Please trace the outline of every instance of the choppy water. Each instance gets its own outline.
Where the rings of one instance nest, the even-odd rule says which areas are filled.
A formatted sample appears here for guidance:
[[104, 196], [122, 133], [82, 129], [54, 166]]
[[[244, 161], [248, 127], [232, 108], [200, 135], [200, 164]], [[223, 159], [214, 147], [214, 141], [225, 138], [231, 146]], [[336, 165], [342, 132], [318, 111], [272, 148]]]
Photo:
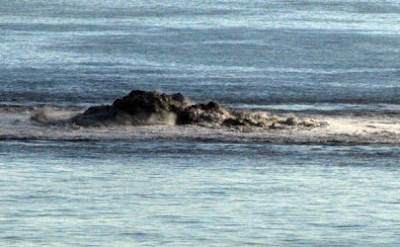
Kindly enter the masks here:
[[[85, 246], [138, 246], [241, 246], [245, 245], [290, 246], [398, 246], [400, 242], [399, 194], [400, 122], [400, 2], [396, 0], [378, 1], [331, 0], [317, 1], [112, 1], [0, 0], [0, 246], [74, 245]], [[60, 126], [43, 126], [30, 120], [30, 116], [44, 105], [50, 106], [52, 116], [62, 117], [95, 104], [108, 104], [133, 89], [160, 90], [170, 93], [181, 92], [195, 100], [216, 99], [226, 106], [282, 113], [294, 113], [332, 121], [327, 134], [314, 130], [307, 132], [236, 133], [220, 130], [172, 126], [77, 129]]]

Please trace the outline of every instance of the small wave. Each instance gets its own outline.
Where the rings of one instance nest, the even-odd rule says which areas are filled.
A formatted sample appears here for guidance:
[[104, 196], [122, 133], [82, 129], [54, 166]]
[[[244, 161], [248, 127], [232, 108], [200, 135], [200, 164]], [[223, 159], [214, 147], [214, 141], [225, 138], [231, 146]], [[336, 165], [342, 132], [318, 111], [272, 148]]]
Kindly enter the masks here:
[[35, 125], [28, 131], [23, 129], [25, 126], [17, 126], [9, 127], [0, 131], [0, 140], [5, 141], [15, 140], [24, 141], [37, 140], [79, 142], [118, 141], [131, 141], [135, 142], [148, 141], [173, 141], [204, 142], [237, 143], [262, 143], [285, 144], [322, 144], [335, 145], [339, 144], [358, 145], [377, 144], [400, 145], [400, 134], [393, 132], [381, 130], [364, 131], [352, 131], [345, 128], [337, 130], [329, 127], [316, 131], [297, 131], [279, 130], [264, 132], [237, 132], [225, 130], [190, 126], [158, 126], [160, 125], [120, 128], [88, 128], [74, 129], [57, 127], [39, 128]]
[[18, 104], [6, 103], [2, 103], [4, 104], [0, 104], [0, 113], [6, 114], [15, 113], [31, 113], [40, 111], [44, 109], [51, 109], [54, 111], [81, 111], [87, 108], [87, 106], [86, 105], [82, 106], [66, 106], [62, 105], [56, 106], [58, 105], [44, 104], [36, 104], [26, 105]]
[[[381, 144], [400, 145], [400, 114], [389, 115], [377, 110], [374, 114], [354, 114], [349, 111], [334, 115], [302, 110], [298, 111], [293, 110], [296, 106], [289, 107], [287, 112], [277, 115], [266, 112], [253, 111], [252, 107], [245, 111], [236, 109], [223, 108], [216, 103], [209, 105], [190, 102], [185, 98], [181, 98], [188, 108], [183, 122], [181, 113], [172, 111], [164, 111], [141, 115], [143, 111], [139, 113], [116, 115], [112, 106], [93, 107], [88, 109], [50, 106], [30, 106], [4, 105], [0, 106], [0, 140], [43, 140], [88, 142], [95, 141], [133, 141], [166, 140], [213, 142], [236, 142], [240, 143], [251, 142], [286, 144]], [[171, 115], [162, 115], [166, 113]]]
[[343, 103], [339, 104], [323, 103], [315, 103], [313, 104], [247, 104], [229, 104], [228, 106], [236, 108], [255, 110], [261, 110], [273, 112], [283, 113], [287, 112], [306, 113], [318, 114], [327, 115], [347, 115], [352, 114], [361, 116], [364, 115], [368, 116], [373, 115], [379, 116], [380, 115], [400, 115], [400, 104], [347, 104]]
[[21, 105], [4, 104], [0, 104], [0, 113], [17, 113], [30, 112], [34, 110], [34, 107], [27, 106]]
[[[179, 141], [212, 142], [246, 143], [251, 142], [285, 144], [350, 144], [354, 145], [369, 144], [381, 144], [400, 145], [400, 117], [353, 116], [347, 115], [339, 116], [311, 115], [320, 122], [327, 122], [325, 126], [309, 129], [299, 128], [262, 130], [247, 132], [231, 129], [219, 129], [190, 125], [177, 126], [165, 125], [128, 126], [124, 125], [116, 126], [88, 127], [58, 124], [43, 124], [32, 120], [30, 113], [12, 113], [2, 114], [0, 121], [0, 140], [4, 141], [15, 140], [25, 141], [32, 140], [43, 140], [85, 142], [110, 141], [148, 141], [171, 140]], [[48, 122], [49, 116], [56, 117], [56, 121], [60, 115], [64, 120], [67, 114], [74, 114], [65, 109], [60, 111], [47, 109], [46, 117]]]
[[31, 120], [43, 124], [58, 124], [58, 123], [67, 121], [72, 118], [83, 112], [77, 110], [67, 109], [45, 106], [33, 111], [33, 112], [31, 116]]

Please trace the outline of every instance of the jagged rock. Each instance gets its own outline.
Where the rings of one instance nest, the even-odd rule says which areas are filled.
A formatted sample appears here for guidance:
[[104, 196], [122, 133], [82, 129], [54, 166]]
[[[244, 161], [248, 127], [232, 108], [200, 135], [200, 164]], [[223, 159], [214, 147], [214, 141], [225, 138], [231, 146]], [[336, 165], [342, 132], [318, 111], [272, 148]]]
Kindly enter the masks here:
[[232, 110], [224, 108], [217, 101], [211, 101], [205, 104], [194, 104], [181, 93], [169, 95], [159, 92], [150, 92], [135, 90], [126, 96], [120, 99], [115, 100], [112, 105], [98, 106], [91, 107], [83, 113], [71, 119], [72, 124], [83, 126], [125, 125], [167, 124], [174, 125], [195, 125], [214, 128], [231, 128], [245, 131], [257, 129], [272, 129], [290, 127], [300, 125], [307, 127], [312, 127], [313, 123], [303, 121], [293, 116], [287, 118], [271, 117], [265, 112], [249, 112], [242, 110]]
[[183, 110], [190, 102], [181, 94], [177, 94], [169, 95], [155, 91], [150, 92], [135, 90], [126, 96], [120, 99], [115, 100], [112, 105], [91, 107], [83, 113], [73, 118], [72, 122], [77, 125], [88, 126], [111, 125], [135, 125], [158, 124], [162, 124], [176, 118], [175, 114]]
[[218, 102], [211, 101], [207, 104], [198, 104], [189, 106], [178, 112], [177, 124], [187, 124], [208, 125], [212, 124], [217, 125], [221, 124], [230, 114], [227, 110], [223, 109]]
[[126, 96], [121, 99], [116, 100], [112, 105], [119, 110], [126, 112], [130, 114], [145, 113], [149, 114], [156, 113], [171, 112], [175, 112], [187, 106], [186, 102], [187, 102], [186, 98], [181, 94], [168, 95], [163, 93], [157, 92], [149, 92], [137, 90], [133, 90], [130, 94]]

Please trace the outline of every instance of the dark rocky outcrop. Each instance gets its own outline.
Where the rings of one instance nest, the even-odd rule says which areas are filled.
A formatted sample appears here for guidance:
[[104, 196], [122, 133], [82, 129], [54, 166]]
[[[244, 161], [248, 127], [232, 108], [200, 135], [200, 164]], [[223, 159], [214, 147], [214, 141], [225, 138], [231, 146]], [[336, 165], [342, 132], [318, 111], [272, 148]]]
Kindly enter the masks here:
[[195, 125], [213, 128], [219, 128], [223, 127], [236, 129], [246, 131], [250, 131], [256, 129], [273, 129], [287, 127], [299, 126], [312, 127], [317, 124], [311, 119], [306, 120], [297, 118], [293, 116], [286, 118], [282, 118], [274, 116], [270, 116], [265, 112], [251, 112], [240, 110], [234, 110], [225, 108], [215, 101], [211, 101], [205, 104], [197, 104], [193, 103], [187, 98], [181, 94], [176, 94], [168, 95], [160, 92], [135, 90], [126, 96], [117, 100], [111, 105], [91, 107], [83, 113], [76, 116], [71, 119], [72, 123], [79, 126], [96, 126], [119, 125], [143, 125], [158, 124], [181, 125]]
[[175, 124], [176, 120], [177, 114], [181, 112], [189, 105], [189, 101], [181, 94], [168, 95], [163, 93], [153, 91], [151, 92], [135, 90], [126, 96], [120, 99], [115, 100], [112, 105], [90, 107], [87, 111], [75, 117], [71, 120], [74, 124], [84, 126], [124, 125], [135, 125], [158, 124]]
[[152, 91], [154, 92], [149, 92], [137, 90], [133, 90], [130, 94], [126, 96], [121, 99], [117, 99], [113, 104], [112, 107], [125, 112], [132, 115], [144, 113], [149, 114], [156, 114], [164, 112], [176, 112], [186, 107], [188, 103], [186, 98], [181, 94], [168, 95], [163, 93]]

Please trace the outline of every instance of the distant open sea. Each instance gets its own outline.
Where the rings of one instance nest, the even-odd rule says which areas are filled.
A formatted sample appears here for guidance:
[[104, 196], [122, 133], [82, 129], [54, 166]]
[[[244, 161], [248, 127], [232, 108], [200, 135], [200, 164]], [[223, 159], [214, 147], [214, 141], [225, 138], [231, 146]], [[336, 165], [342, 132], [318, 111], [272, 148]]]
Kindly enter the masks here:
[[[400, 0], [375, 1], [335, 0], [308, 1], [228, 0], [165, 1], [93, 0], [0, 0], [0, 246], [391, 246], [400, 246], [400, 56]], [[74, 129], [63, 126], [42, 126], [30, 120], [30, 115], [38, 109], [52, 109], [52, 114], [83, 110], [94, 105], [109, 104], [135, 89], [185, 94], [195, 101], [216, 100], [226, 106], [251, 110], [265, 110], [274, 114], [291, 113], [319, 116], [337, 116], [371, 121], [370, 129], [377, 128], [377, 133], [370, 132], [368, 142], [314, 142], [296, 141], [296, 137], [283, 139], [221, 132], [200, 128], [169, 127]], [[379, 143], [371, 141], [374, 135], [380, 136]]]

